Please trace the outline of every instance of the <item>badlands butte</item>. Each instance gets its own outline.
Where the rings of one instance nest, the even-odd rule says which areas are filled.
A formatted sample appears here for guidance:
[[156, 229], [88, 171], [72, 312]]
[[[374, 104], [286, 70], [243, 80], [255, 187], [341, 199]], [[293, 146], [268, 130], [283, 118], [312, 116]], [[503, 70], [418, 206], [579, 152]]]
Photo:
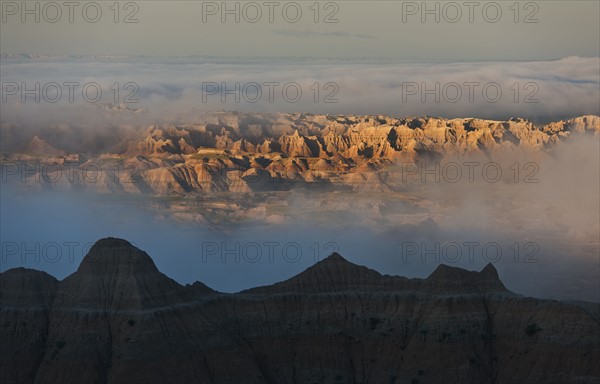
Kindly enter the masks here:
[[[395, 212], [393, 199], [404, 207], [416, 205], [407, 192], [409, 187], [442, 182], [495, 180], [499, 167], [502, 181], [533, 182], [539, 167], [531, 162], [550, 156], [557, 147], [575, 137], [593, 136], [597, 141], [600, 131], [600, 117], [592, 115], [541, 125], [519, 118], [497, 121], [468, 118], [447, 119], [430, 117], [396, 118], [385, 116], [315, 115], [309, 114], [216, 112], [199, 114], [188, 122], [146, 125], [124, 124], [49, 124], [41, 126], [26, 126], [2, 122], [2, 182], [13, 182], [21, 187], [37, 190], [85, 190], [106, 194], [144, 196], [150, 208], [174, 219], [202, 223], [233, 222], [253, 220], [277, 221], [288, 214], [286, 206], [290, 191], [328, 192], [318, 202], [320, 211], [348, 210], [329, 193], [353, 192], [357, 206], [361, 206], [360, 192], [369, 193], [364, 209]], [[124, 106], [107, 106], [100, 112], [119, 121], [129, 117], [133, 121], [143, 121], [145, 111]], [[373, 207], [378, 195], [389, 207]], [[424, 221], [428, 216], [423, 214], [416, 222]]]
[[159, 271], [149, 255], [122, 239], [106, 238], [96, 242], [75, 272], [61, 281], [39, 270], [16, 268], [0, 273], [0, 323], [1, 337], [0, 382], [5, 383], [317, 383], [426, 383], [529, 384], [600, 383], [599, 304], [562, 302], [523, 297], [506, 289], [491, 263], [478, 272], [440, 265], [424, 280], [386, 275], [352, 263], [335, 252], [289, 280], [232, 294], [219, 293], [200, 282], [182, 286]]

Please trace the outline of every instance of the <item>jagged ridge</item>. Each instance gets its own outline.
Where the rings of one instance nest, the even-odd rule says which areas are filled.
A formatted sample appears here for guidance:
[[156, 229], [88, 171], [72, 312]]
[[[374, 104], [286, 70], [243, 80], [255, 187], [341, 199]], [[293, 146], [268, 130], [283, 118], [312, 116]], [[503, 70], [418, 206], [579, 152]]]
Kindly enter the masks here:
[[439, 384], [455, 377], [462, 383], [523, 382], [529, 383], [594, 382], [600, 374], [600, 367], [593, 362], [600, 358], [598, 321], [589, 312], [598, 306], [588, 303], [584, 311], [580, 305], [524, 298], [506, 291], [491, 263], [478, 273], [441, 265], [426, 279], [410, 279], [385, 275], [348, 261], [336, 253], [287, 281], [237, 294], [220, 294], [199, 283], [183, 287], [160, 273], [148, 255], [124, 240], [108, 238], [95, 243], [76, 273], [59, 282], [43, 272], [16, 268], [0, 274], [0, 328], [2, 332], [0, 376], [4, 382], [54, 382], [161, 383], [206, 382], [214, 383], [389, 382], [420, 377]]
[[[149, 193], [163, 195], [221, 191], [242, 192], [279, 188], [284, 184], [272, 181], [299, 180], [309, 184], [318, 181], [348, 186], [376, 183], [381, 189], [385, 183], [376, 172], [399, 162], [416, 162], [437, 161], [447, 156], [479, 155], [488, 157], [516, 150], [528, 153], [535, 153], [547, 151], [574, 134], [591, 134], [597, 136], [600, 132], [600, 117], [593, 115], [537, 126], [527, 120], [515, 118], [505, 121], [498, 121], [469, 118], [446, 119], [433, 117], [395, 118], [384, 116], [331, 116], [300, 114], [207, 114], [201, 121], [191, 124], [137, 127], [134, 134], [126, 134], [110, 147], [100, 149], [78, 148], [77, 153], [62, 154], [43, 141], [43, 137], [36, 136], [29, 145], [21, 145], [20, 153], [5, 154], [7, 160], [29, 161], [46, 154], [45, 162], [54, 163], [69, 162], [80, 167], [93, 162], [102, 169], [98, 182], [88, 184], [79, 176], [60, 183], [46, 183], [45, 188], [80, 187], [92, 188], [100, 192]], [[116, 179], [109, 169], [115, 158], [123, 161], [123, 169], [136, 169], [135, 177]], [[32, 175], [27, 180], [40, 180], [39, 175]]]

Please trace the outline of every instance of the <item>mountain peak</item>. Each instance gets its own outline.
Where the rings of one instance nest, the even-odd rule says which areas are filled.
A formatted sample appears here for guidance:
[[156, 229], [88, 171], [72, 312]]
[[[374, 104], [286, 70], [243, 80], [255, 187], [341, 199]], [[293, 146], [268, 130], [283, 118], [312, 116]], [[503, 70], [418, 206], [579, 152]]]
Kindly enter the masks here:
[[27, 268], [19, 267], [0, 273], [0, 306], [5, 305], [10, 305], [18, 307], [23, 306], [48, 306], [51, 302], [53, 296], [57, 288], [58, 281], [52, 276], [45, 272]]
[[474, 271], [469, 271], [461, 268], [449, 266], [441, 263], [429, 276], [426, 280], [427, 285], [440, 289], [472, 289], [484, 291], [506, 291], [506, 289], [501, 281], [495, 268], [490, 262], [480, 272]]
[[345, 262], [346, 263], [352, 264], [337, 252], [333, 252], [331, 255], [324, 259], [323, 260], [322, 262], [335, 263]]
[[439, 232], [440, 228], [436, 222], [430, 217], [420, 223], [416, 226], [418, 230], [423, 231], [428, 234], [430, 233], [434, 233]]
[[499, 279], [499, 277], [498, 273], [496, 269], [493, 265], [492, 263], [489, 263], [479, 272], [482, 277], [484, 277], [492, 279]]
[[30, 142], [23, 147], [21, 151], [24, 153], [34, 155], [60, 156], [65, 154], [65, 152], [54, 147], [49, 144], [37, 135], [32, 138]]
[[445, 264], [439, 264], [436, 268], [430, 275], [428, 278], [439, 279], [451, 277], [456, 274], [463, 273], [468, 273], [468, 271], [462, 269], [457, 267], [453, 267]]
[[363, 266], [355, 264], [347, 260], [338, 253], [334, 251], [330, 256], [316, 263], [299, 274], [287, 280], [270, 286], [251, 289], [249, 292], [263, 293], [268, 292], [334, 292], [360, 290], [368, 290], [377, 286], [380, 282], [381, 276], [378, 272]]
[[[311, 271], [316, 272], [320, 274], [325, 274], [330, 275], [331, 271], [336, 271], [336, 273], [349, 273], [351, 274], [358, 271], [362, 272], [366, 271], [370, 271], [375, 272], [364, 266], [353, 263], [346, 259], [340, 254], [334, 251], [332, 254], [325, 258], [314, 264], [305, 271]], [[299, 276], [303, 274], [297, 275]]]
[[123, 239], [109, 237], [100, 240], [95, 243], [84, 258], [78, 270], [61, 282], [55, 303], [59, 307], [87, 307], [112, 309], [129, 308], [147, 308], [167, 305], [181, 301], [181, 296], [183, 289], [180, 285], [160, 272], [148, 254]]
[[160, 273], [149, 255], [145, 252], [137, 248], [126, 240], [118, 238], [108, 237], [99, 240], [92, 246], [82, 262], [78, 271], [85, 272], [90, 271], [101, 274], [112, 273], [154, 272]]
[[119, 244], [120, 245], [133, 246], [130, 242], [124, 239], [120, 238], [110, 237], [111, 236], [97, 240], [94, 244], [94, 246], [107, 246]]

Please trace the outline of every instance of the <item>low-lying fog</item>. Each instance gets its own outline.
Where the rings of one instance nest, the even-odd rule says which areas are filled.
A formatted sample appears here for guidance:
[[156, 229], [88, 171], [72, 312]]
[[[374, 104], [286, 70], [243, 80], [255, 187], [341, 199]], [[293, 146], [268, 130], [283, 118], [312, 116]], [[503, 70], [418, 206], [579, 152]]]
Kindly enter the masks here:
[[417, 116], [472, 117], [503, 120], [514, 116], [545, 123], [583, 115], [599, 113], [599, 58], [573, 56], [550, 61], [474, 62], [425, 63], [378, 59], [255, 58], [229, 58], [191, 57], [183, 58], [95, 57], [1, 58], [3, 122], [34, 126], [52, 123], [91, 124], [91, 113], [85, 108], [102, 103], [122, 103], [133, 109], [144, 108], [149, 112], [136, 118], [136, 122], [145, 121], [149, 124], [165, 120], [172, 123], [193, 109], [201, 111], [235, 110], [241, 112], [300, 112], [339, 114], [382, 114], [394, 116]]
[[[425, 225], [416, 229], [382, 224], [334, 220], [326, 224], [316, 224], [317, 220], [271, 225], [264, 223], [216, 229], [156, 219], [153, 213], [145, 209], [143, 197], [98, 196], [82, 192], [22, 192], [18, 185], [2, 184], [1, 207], [2, 271], [19, 266], [43, 270], [61, 279], [75, 271], [86, 252], [94, 241], [109, 236], [125, 238], [150, 254], [161, 271], [184, 285], [199, 280], [219, 291], [234, 292], [287, 279], [336, 250], [353, 263], [365, 265], [384, 274], [395, 274], [410, 277], [426, 277], [441, 263], [478, 271], [492, 261], [508, 289], [524, 295], [546, 298], [600, 301], [599, 237], [600, 231], [598, 137], [583, 136], [579, 139], [565, 143], [546, 160], [540, 161], [535, 183], [491, 183], [487, 182], [425, 183], [406, 190], [423, 200], [440, 229]], [[316, 198], [305, 192], [290, 193], [289, 202], [293, 210], [302, 211], [307, 199]], [[339, 195], [339, 200], [353, 201], [353, 193]]]

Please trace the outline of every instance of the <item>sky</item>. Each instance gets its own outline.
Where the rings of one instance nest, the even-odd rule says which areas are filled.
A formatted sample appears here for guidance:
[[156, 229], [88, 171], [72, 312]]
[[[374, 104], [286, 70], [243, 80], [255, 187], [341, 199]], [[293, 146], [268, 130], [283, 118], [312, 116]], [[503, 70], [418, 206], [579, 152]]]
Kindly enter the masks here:
[[[46, 118], [71, 103], [19, 103], [21, 92], [11, 94], [15, 84], [24, 89], [55, 82], [99, 83], [103, 88], [104, 102], [123, 103], [130, 89], [140, 101], [131, 108], [146, 108], [163, 115], [165, 110], [181, 114], [191, 110], [236, 110], [242, 112], [302, 112], [340, 114], [384, 114], [396, 116], [431, 115], [449, 117], [478, 117], [502, 120], [517, 116], [541, 123], [600, 112], [600, 2], [596, 1], [428, 1], [230, 1], [164, 0], [55, 2], [45, 1], [0, 1], [0, 40], [3, 120], [42, 115]], [[234, 89], [240, 83], [241, 101], [220, 98], [224, 89]], [[303, 96], [291, 102], [282, 91], [290, 83]], [[279, 83], [275, 99], [268, 98], [265, 83]], [[108, 101], [112, 84], [117, 84], [120, 94]], [[211, 95], [209, 83], [220, 88]], [[24, 59], [19, 54], [33, 55], [33, 59]]]
[[521, 61], [552, 60], [571, 56], [600, 57], [600, 1], [522, 1], [474, 2], [474, 6], [466, 6], [467, 2], [426, 2], [394, 1], [278, 1], [270, 3], [262, 1], [223, 2], [146, 0], [130, 2], [95, 2], [83, 1], [70, 8], [61, 2], [35, 1], [27, 2], [27, 9], [19, 2], [1, 0], [0, 50], [2, 54], [27, 53], [57, 55], [119, 55], [186, 56], [194, 55], [243, 56], [345, 57], [349, 58], [386, 57], [420, 61]]

